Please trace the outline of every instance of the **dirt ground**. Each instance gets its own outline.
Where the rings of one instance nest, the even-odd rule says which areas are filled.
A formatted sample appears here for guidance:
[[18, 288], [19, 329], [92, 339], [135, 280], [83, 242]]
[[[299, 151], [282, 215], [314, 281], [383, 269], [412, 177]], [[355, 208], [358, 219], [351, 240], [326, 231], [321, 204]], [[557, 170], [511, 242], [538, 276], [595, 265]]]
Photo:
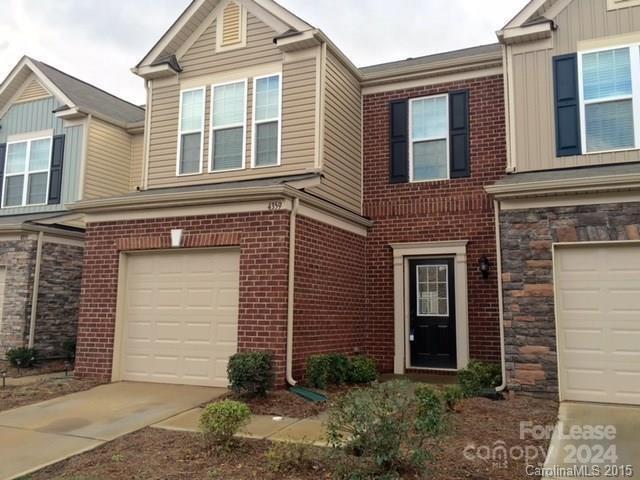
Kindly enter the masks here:
[[[94, 450], [41, 470], [29, 478], [33, 480], [69, 479], [96, 480], [119, 480], [123, 478], [137, 480], [209, 480], [213, 479], [236, 480], [267, 479], [297, 480], [328, 479], [332, 477], [331, 464], [322, 449], [316, 450], [315, 460], [303, 470], [287, 474], [271, 472], [267, 459], [269, 442], [243, 440], [231, 453], [210, 453], [202, 444], [199, 435], [150, 429], [146, 429], [113, 441]], [[440, 449], [435, 452], [434, 464], [424, 476], [406, 478], [428, 478], [438, 480], [516, 480], [533, 478], [525, 476], [525, 459], [502, 461], [488, 457], [480, 447], [487, 446], [492, 452], [496, 444], [514, 450], [516, 458], [520, 448], [527, 446], [546, 449], [547, 442], [520, 438], [520, 422], [527, 421], [543, 425], [554, 425], [557, 413], [557, 402], [523, 397], [517, 397], [511, 400], [493, 401], [481, 398], [465, 400], [459, 413], [453, 414], [450, 432], [442, 440]], [[265, 411], [272, 411], [273, 406], [265, 407]], [[542, 456], [532, 462], [544, 461]]]
[[89, 379], [77, 379], [70, 377], [65, 378], [47, 379], [41, 380], [35, 383], [21, 386], [7, 386], [2, 388], [0, 382], [0, 411], [39, 402], [71, 393], [89, 389], [102, 383]]
[[12, 378], [17, 378], [57, 372], [64, 372], [66, 368], [72, 370], [72, 365], [63, 360], [54, 360], [38, 363], [31, 368], [25, 368], [19, 369], [13, 366], [6, 360], [0, 360], [0, 373], [5, 372], [7, 377]]

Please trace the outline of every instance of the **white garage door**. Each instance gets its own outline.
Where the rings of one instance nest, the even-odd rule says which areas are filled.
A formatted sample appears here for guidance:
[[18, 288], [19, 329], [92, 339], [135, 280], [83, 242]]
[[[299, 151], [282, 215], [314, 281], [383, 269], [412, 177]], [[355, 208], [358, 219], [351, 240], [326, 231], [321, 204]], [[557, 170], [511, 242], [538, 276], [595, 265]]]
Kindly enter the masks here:
[[628, 404], [640, 404], [640, 246], [631, 244], [561, 247], [555, 249], [555, 265], [560, 389], [562, 400], [568, 400]]
[[126, 285], [124, 289], [123, 323], [120, 362], [120, 375], [123, 380], [227, 387], [226, 369], [228, 358], [237, 351], [237, 331], [239, 284], [239, 252], [235, 250], [212, 251], [164, 252], [129, 255], [126, 268]]

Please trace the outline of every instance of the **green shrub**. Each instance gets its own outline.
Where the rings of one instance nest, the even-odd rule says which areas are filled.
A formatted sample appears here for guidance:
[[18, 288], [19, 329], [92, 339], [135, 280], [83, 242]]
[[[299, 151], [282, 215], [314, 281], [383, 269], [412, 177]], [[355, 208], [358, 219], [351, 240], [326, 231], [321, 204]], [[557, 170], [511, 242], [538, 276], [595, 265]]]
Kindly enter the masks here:
[[316, 448], [311, 442], [304, 441], [300, 442], [274, 442], [270, 449], [266, 452], [266, 457], [269, 468], [272, 472], [279, 474], [296, 473], [300, 474], [303, 472], [315, 470], [319, 463], [319, 456]]
[[[430, 388], [420, 387], [416, 395], [414, 383], [403, 380], [384, 383], [375, 383], [368, 388], [354, 390], [341, 397], [329, 411], [327, 427], [329, 441], [334, 448], [342, 448], [352, 456], [363, 457], [350, 467], [352, 473], [360, 475], [372, 475], [372, 478], [390, 478], [403, 472], [422, 470], [430, 456], [427, 447], [427, 441], [434, 438], [444, 430], [445, 417], [443, 404], [436, 391]], [[366, 465], [365, 458], [374, 472], [357, 470], [357, 465]], [[368, 478], [351, 476], [346, 478]]]
[[230, 400], [226, 400], [219, 402], [210, 404], [205, 408], [200, 417], [200, 428], [206, 444], [210, 446], [219, 446], [228, 447], [230, 444], [234, 435], [244, 426], [248, 424], [251, 414], [249, 407], [245, 404], [241, 402]]
[[258, 395], [263, 396], [269, 391], [273, 389], [275, 379], [275, 375], [273, 363], [273, 354], [270, 352], [244, 352], [235, 354], [230, 358], [227, 369], [229, 381], [232, 389], [235, 393], [243, 395], [254, 396]]
[[26, 347], [21, 347], [17, 348], [14, 348], [7, 351], [6, 356], [7, 359], [10, 363], [12, 365], [19, 368], [30, 368], [34, 366], [37, 360], [37, 352], [35, 349]]
[[69, 362], [74, 362], [76, 354], [76, 339], [70, 339], [64, 341], [62, 345], [62, 349], [65, 359]]
[[350, 359], [349, 363], [348, 378], [348, 382], [354, 384], [367, 384], [377, 380], [377, 371], [375, 363], [370, 357], [362, 356], [357, 356]]
[[349, 359], [343, 354], [327, 354], [311, 356], [307, 362], [306, 378], [309, 385], [313, 387], [323, 389], [330, 385], [340, 385], [347, 382], [349, 375]]
[[456, 407], [464, 397], [463, 391], [459, 385], [448, 385], [443, 388], [442, 394], [442, 398], [446, 406], [449, 411], [454, 411]]
[[483, 390], [497, 387], [501, 382], [501, 369], [499, 365], [485, 363], [478, 361], [472, 360], [465, 369], [458, 371], [458, 381], [465, 397], [471, 397], [478, 396]]

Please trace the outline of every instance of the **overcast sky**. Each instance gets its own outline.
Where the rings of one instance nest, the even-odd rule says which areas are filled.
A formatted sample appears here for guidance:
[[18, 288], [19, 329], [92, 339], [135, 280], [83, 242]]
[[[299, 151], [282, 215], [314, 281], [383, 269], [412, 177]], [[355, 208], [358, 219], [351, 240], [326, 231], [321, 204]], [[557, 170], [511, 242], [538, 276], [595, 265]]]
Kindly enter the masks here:
[[[0, 78], [4, 79], [24, 53], [133, 102], [142, 104], [145, 100], [142, 81], [128, 70], [137, 63], [188, 5], [189, 0], [0, 0], [2, 11], [0, 18]], [[502, 27], [524, 4], [526, 0], [280, 0], [281, 4], [327, 34], [357, 66], [361, 66], [495, 42], [495, 31]]]

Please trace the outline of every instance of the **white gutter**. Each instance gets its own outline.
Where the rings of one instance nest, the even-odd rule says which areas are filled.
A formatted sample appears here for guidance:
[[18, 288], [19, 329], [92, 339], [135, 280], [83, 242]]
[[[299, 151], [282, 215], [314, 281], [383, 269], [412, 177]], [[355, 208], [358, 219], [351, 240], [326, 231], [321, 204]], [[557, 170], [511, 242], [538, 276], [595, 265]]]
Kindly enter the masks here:
[[36, 260], [33, 285], [32, 300], [30, 320], [29, 330], [28, 345], [29, 349], [34, 347], [37, 306], [40, 276], [42, 251], [44, 234], [41, 230], [38, 234], [36, 256]]
[[500, 225], [499, 221], [500, 205], [499, 201], [494, 199], [494, 212], [496, 239], [496, 255], [498, 286], [499, 312], [500, 345], [501, 351], [501, 362], [502, 384], [496, 387], [496, 392], [501, 392], [505, 389], [507, 384], [506, 379], [506, 363], [505, 346], [504, 323], [503, 292], [502, 272], [501, 251]]
[[289, 385], [294, 386], [298, 383], [293, 378], [293, 333], [294, 311], [295, 270], [295, 252], [296, 218], [299, 206], [299, 198], [292, 196], [292, 206], [290, 216], [289, 247], [288, 294], [287, 327], [286, 362], [286, 380]]

